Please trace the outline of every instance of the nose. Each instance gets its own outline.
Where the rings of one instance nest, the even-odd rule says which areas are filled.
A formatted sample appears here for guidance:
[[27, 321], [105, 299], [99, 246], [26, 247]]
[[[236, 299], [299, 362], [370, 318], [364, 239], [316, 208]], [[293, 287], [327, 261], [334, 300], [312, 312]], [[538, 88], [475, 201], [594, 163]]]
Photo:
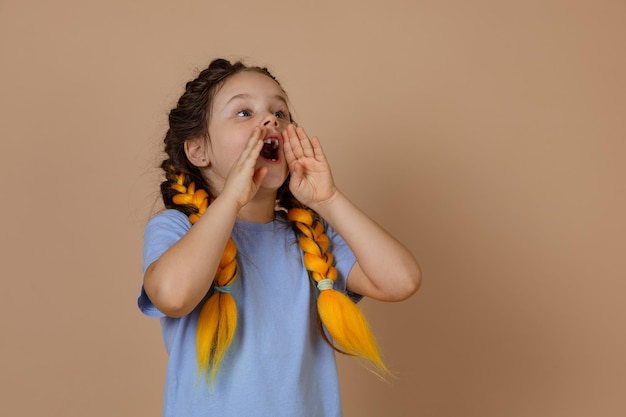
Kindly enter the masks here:
[[278, 118], [273, 114], [271, 114], [267, 116], [263, 122], [263, 126], [270, 127], [279, 127], [279, 123]]

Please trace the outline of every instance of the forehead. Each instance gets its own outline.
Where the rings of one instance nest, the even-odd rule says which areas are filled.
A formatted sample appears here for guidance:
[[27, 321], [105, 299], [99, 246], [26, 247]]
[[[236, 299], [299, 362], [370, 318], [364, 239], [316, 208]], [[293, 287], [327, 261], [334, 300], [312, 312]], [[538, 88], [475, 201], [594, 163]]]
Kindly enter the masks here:
[[264, 74], [252, 71], [245, 71], [236, 74], [228, 78], [216, 94], [214, 98], [214, 105], [224, 105], [234, 97], [243, 96], [248, 96], [254, 98], [269, 98], [282, 97], [286, 102], [286, 94], [276, 81]]

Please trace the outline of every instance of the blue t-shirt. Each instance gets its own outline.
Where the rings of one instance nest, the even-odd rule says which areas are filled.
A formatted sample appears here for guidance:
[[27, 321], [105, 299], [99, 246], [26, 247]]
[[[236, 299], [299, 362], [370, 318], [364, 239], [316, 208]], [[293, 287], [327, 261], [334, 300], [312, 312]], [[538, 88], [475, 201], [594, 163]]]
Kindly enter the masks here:
[[[233, 343], [224, 358], [212, 389], [203, 375], [198, 373], [196, 353], [196, 323], [202, 303], [189, 315], [179, 318], [166, 317], [156, 309], [142, 289], [138, 302], [141, 312], [152, 317], [160, 317], [168, 360], [164, 399], [163, 417], [219, 416], [324, 417], [341, 416], [340, 394], [334, 352], [321, 336], [316, 307], [317, 289], [312, 285], [302, 261], [302, 252], [285, 214], [277, 211], [277, 220], [264, 224], [237, 221], [233, 229], [232, 237], [237, 246], [238, 277], [231, 287], [231, 293], [236, 301], [238, 312], [238, 325]], [[150, 220], [145, 230], [144, 243], [144, 270], [188, 231], [191, 225], [185, 214], [175, 210], [167, 210]], [[334, 289], [345, 291], [345, 279], [355, 262], [354, 255], [342, 238], [328, 226], [327, 231], [338, 274]]]

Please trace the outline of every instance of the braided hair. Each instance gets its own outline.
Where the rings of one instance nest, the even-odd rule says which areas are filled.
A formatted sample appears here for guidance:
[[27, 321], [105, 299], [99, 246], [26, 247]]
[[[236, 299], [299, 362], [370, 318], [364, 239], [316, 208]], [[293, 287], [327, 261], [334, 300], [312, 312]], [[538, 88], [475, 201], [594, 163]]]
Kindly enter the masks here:
[[[160, 184], [164, 207], [178, 210], [186, 214], [192, 224], [196, 223], [215, 196], [211, 195], [209, 185], [199, 169], [188, 160], [184, 151], [184, 144], [187, 139], [208, 135], [208, 120], [210, 120], [211, 102], [218, 90], [230, 76], [246, 71], [253, 71], [266, 75], [280, 85], [274, 76], [265, 67], [251, 67], [239, 62], [232, 63], [223, 59], [216, 59], [193, 80], [188, 82], [184, 92], [169, 115], [169, 128], [164, 138], [166, 158], [161, 165], [165, 173], [165, 180]], [[332, 341], [328, 339], [322, 328], [322, 335], [335, 350], [364, 359], [368, 368], [381, 377], [390, 374], [383, 362], [369, 327], [359, 308], [344, 294], [332, 288], [337, 275], [330, 249], [330, 243], [319, 216], [311, 209], [302, 205], [289, 190], [289, 177], [277, 192], [277, 206], [285, 210], [303, 252], [303, 263], [320, 292], [317, 301], [319, 316]], [[210, 295], [202, 307], [198, 320], [196, 340], [198, 370], [214, 381], [224, 355], [232, 343], [237, 325], [237, 308], [234, 299], [230, 293], [230, 286], [237, 278], [236, 246], [233, 240], [229, 239], [215, 275]]]

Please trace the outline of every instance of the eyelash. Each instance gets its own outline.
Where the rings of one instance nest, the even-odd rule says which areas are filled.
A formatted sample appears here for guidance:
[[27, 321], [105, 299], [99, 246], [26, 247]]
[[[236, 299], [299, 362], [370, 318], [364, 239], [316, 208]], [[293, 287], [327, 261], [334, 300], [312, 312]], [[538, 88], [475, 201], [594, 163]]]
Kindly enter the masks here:
[[[236, 114], [241, 117], [247, 117], [251, 116], [252, 112], [250, 110], [246, 109], [241, 109], [243, 110], [239, 110]], [[287, 117], [286, 114], [286, 112], [282, 111], [277, 111], [274, 113], [277, 118], [282, 119]], [[247, 113], [244, 115], [242, 115], [242, 113]]]

